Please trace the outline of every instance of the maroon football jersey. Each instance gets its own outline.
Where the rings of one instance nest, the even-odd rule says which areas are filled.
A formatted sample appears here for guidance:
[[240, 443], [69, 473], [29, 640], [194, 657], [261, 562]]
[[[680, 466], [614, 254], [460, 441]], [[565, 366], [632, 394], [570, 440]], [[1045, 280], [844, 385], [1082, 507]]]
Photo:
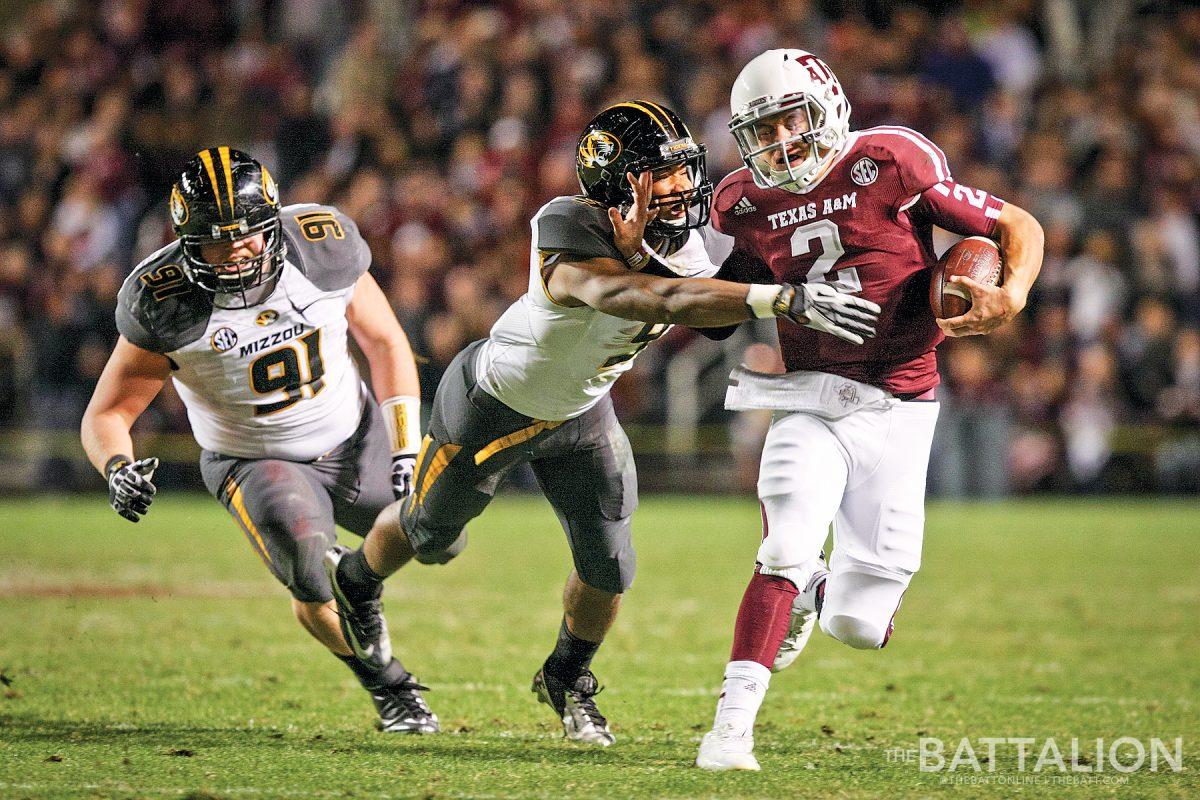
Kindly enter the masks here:
[[778, 331], [786, 369], [828, 372], [877, 386], [898, 395], [920, 394], [939, 382], [934, 350], [943, 338], [927, 301], [932, 269], [936, 261], [931, 237], [934, 224], [957, 234], [991, 236], [1004, 202], [983, 191], [954, 183], [943, 152], [917, 132], [902, 127], [884, 126], [851, 133], [842, 151], [821, 181], [804, 194], [756, 187], [748, 168], [737, 170], [721, 181], [713, 196], [713, 227], [735, 239], [734, 249], [765, 263], [778, 281], [792, 283], [823, 282], [881, 305], [876, 337], [860, 345], [781, 320]]

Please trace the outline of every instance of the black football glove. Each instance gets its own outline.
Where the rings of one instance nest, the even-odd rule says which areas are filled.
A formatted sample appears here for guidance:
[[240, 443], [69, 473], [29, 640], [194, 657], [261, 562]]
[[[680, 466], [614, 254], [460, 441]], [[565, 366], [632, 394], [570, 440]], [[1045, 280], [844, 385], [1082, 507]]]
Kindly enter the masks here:
[[392, 484], [396, 500], [402, 500], [412, 493], [413, 489], [416, 454], [402, 454], [392, 456]]
[[154, 457], [131, 461], [125, 456], [116, 456], [110, 460], [106, 468], [108, 481], [110, 505], [119, 515], [132, 522], [137, 523], [141, 516], [146, 514], [156, 492], [156, 488], [151, 479], [160, 462]]
[[880, 306], [870, 301], [838, 291], [829, 285], [821, 283], [809, 283], [794, 285], [785, 283], [774, 304], [774, 311], [776, 315], [821, 332], [827, 333], [855, 344], [862, 344], [865, 338], [875, 337], [875, 323], [881, 310]]

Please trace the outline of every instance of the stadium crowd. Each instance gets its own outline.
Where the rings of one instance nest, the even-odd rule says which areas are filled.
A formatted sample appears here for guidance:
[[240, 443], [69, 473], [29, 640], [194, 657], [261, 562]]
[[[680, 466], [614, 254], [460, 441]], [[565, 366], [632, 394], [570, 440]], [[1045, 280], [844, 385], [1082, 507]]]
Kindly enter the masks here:
[[[36, 2], [7, 13], [0, 49], [0, 429], [73, 432], [116, 334], [112, 313], [119, 284], [135, 263], [171, 239], [166, 197], [176, 172], [199, 147], [228, 142], [270, 166], [286, 202], [329, 201], [357, 220], [373, 250], [374, 269], [424, 364], [423, 390], [431, 396], [443, 365], [527, 288], [530, 217], [547, 198], [576, 192], [575, 139], [588, 118], [610, 100], [647, 96], [678, 110], [709, 149], [709, 172], [716, 180], [741, 164], [727, 127], [729, 82], [747, 59], [770, 46], [802, 47], [820, 54], [836, 70], [854, 106], [852, 125], [901, 124], [921, 130], [943, 148], [959, 180], [1013, 200], [1037, 215], [1047, 232], [1045, 268], [1024, 315], [994, 336], [954, 341], [942, 347], [943, 415], [930, 478], [941, 494], [997, 496], [1012, 491], [1197, 490], [1200, 473], [1200, 10], [1105, 3], [1103, 15], [1068, 0], [900, 4], [793, 0], [610, 2], [603, 0], [510, 0], [498, 3], [305, 0]], [[621, 381], [616, 399], [625, 420], [659, 421], [664, 413], [660, 378], [644, 363], [642, 378]], [[167, 392], [138, 427], [187, 431], [181, 404]], [[39, 482], [61, 487], [86, 477], [54, 457], [43, 462]], [[666, 341], [667, 353], [687, 347], [686, 331]]]

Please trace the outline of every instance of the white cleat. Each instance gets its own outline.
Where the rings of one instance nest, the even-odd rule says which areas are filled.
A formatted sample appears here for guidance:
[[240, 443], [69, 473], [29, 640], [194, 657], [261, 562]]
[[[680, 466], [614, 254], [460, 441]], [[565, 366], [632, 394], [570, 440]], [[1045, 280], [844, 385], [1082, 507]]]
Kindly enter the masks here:
[[721, 726], [707, 733], [703, 737], [695, 763], [698, 768], [713, 771], [744, 770], [749, 771], [760, 771], [760, 766], [753, 752], [754, 741], [752, 735], [741, 735], [728, 726]]
[[778, 672], [790, 666], [803, 650], [817, 624], [820, 609], [824, 595], [825, 581], [829, 574], [827, 569], [822, 568], [814, 572], [804, 590], [799, 593], [793, 603], [787, 633], [777, 653], [771, 668], [772, 673]]

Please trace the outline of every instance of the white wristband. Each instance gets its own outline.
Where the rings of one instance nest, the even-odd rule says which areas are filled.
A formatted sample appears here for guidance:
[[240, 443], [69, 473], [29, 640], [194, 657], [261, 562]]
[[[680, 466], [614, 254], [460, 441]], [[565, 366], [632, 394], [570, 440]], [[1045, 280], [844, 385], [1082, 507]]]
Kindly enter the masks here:
[[745, 301], [755, 319], [772, 318], [776, 315], [773, 307], [775, 301], [783, 287], [779, 285], [751, 284]]
[[417, 453], [420, 447], [421, 435], [420, 423], [421, 409], [420, 399], [412, 396], [396, 396], [384, 400], [380, 405], [393, 456], [400, 455], [411, 455]]

